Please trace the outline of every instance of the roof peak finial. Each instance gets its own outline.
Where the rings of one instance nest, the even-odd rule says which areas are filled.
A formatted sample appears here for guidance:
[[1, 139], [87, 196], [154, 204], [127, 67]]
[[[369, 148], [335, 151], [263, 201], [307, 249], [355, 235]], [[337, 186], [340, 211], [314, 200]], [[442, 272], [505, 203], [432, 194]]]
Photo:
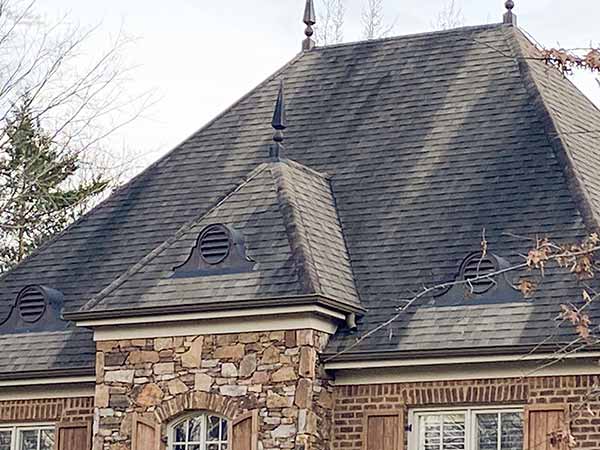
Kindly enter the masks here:
[[280, 79], [279, 89], [272, 121], [272, 126], [275, 131], [273, 137], [274, 144], [271, 145], [270, 150], [270, 154], [271, 158], [278, 160], [283, 149], [284, 136], [283, 132], [287, 127], [287, 120], [285, 103], [284, 80]]
[[312, 26], [316, 24], [316, 18], [314, 4], [313, 0], [306, 0], [303, 21], [306, 25], [305, 33], [306, 37], [302, 44], [302, 50], [307, 51], [312, 50], [315, 46], [315, 41], [311, 38], [314, 33]]
[[517, 16], [511, 11], [514, 7], [514, 1], [512, 0], [506, 0], [505, 5], [505, 7], [507, 10], [503, 17], [503, 23], [515, 26], [517, 25]]

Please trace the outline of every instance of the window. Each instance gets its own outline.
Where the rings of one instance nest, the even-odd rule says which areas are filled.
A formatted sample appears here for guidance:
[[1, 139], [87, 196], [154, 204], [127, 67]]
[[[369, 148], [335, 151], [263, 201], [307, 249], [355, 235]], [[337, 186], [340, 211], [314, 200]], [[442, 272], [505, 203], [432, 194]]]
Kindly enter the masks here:
[[517, 409], [495, 410], [473, 408], [457, 410], [412, 412], [413, 433], [411, 433], [412, 450], [521, 450], [523, 446], [523, 412]]
[[228, 443], [229, 425], [227, 420], [218, 416], [207, 414], [197, 414], [192, 416], [188, 416], [176, 422], [170, 427], [169, 434], [169, 450], [228, 450]]
[[0, 450], [54, 450], [55, 434], [55, 430], [53, 426], [22, 426], [0, 427]]

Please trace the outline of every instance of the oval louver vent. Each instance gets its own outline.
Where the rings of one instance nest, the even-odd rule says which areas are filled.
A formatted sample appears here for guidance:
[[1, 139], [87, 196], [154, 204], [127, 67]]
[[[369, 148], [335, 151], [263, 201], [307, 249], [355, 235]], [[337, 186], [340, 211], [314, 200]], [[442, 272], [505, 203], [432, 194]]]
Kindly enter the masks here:
[[475, 294], [480, 294], [484, 293], [492, 287], [495, 283], [492, 278], [481, 278], [488, 274], [495, 272], [497, 270], [496, 265], [493, 260], [487, 257], [482, 259], [480, 255], [473, 255], [463, 264], [463, 280], [473, 280], [466, 284], [466, 289]]
[[215, 225], [207, 229], [200, 238], [200, 256], [209, 264], [217, 264], [223, 261], [229, 254], [231, 245], [231, 241], [228, 230], [224, 227], [220, 225]]
[[46, 309], [46, 297], [40, 289], [36, 288], [29, 288], [22, 292], [19, 297], [18, 306], [19, 313], [21, 317], [25, 322], [32, 323], [38, 321], [43, 315]]

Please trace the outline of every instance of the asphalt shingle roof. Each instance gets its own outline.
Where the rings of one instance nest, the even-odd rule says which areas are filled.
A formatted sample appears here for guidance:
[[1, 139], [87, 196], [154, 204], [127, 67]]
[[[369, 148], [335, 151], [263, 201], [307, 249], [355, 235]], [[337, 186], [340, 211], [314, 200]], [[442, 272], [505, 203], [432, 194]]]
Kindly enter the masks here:
[[[221, 279], [223, 298], [303, 291], [324, 282], [319, 288], [337, 297], [357, 298], [368, 311], [353, 334], [343, 329], [330, 341], [330, 353], [346, 348], [360, 335], [388, 319], [407, 298], [426, 285], [453, 278], [463, 257], [479, 248], [483, 228], [491, 251], [515, 263], [530, 244], [517, 236], [548, 235], [565, 243], [583, 238], [594, 225], [600, 209], [600, 141], [582, 130], [599, 128], [600, 114], [566, 78], [535, 59], [523, 58], [533, 49], [517, 29], [502, 25], [492, 25], [319, 48], [300, 55], [234, 105], [17, 268], [0, 279], [0, 317], [24, 284], [44, 283], [63, 292], [68, 311], [77, 311], [94, 297], [93, 307], [151, 304], [163, 298], [186, 302], [185, 287], [165, 275], [186, 257], [198, 230], [212, 217], [234, 221], [244, 234], [251, 253], [264, 269], [256, 273]], [[560, 302], [582, 296], [577, 281], [550, 273], [533, 300], [482, 307], [473, 302], [461, 307], [437, 307], [428, 300], [389, 327], [363, 341], [353, 352], [461, 349], [534, 344], [551, 334], [562, 340], [571, 328], [557, 329], [554, 322]], [[293, 162], [265, 166], [272, 134], [270, 122], [280, 77], [286, 80], [288, 124], [284, 157]], [[303, 223], [294, 216], [334, 219], [333, 204], [343, 232], [335, 227], [320, 228], [318, 220]], [[329, 243], [342, 258], [341, 268], [325, 257]], [[290, 216], [282, 206], [280, 194], [288, 192], [293, 211]], [[56, 367], [60, 362], [32, 358], [31, 363]], [[79, 363], [93, 365], [92, 356], [82, 355]], [[285, 180], [283, 189], [277, 189], [277, 179]], [[592, 319], [600, 319], [598, 312], [591, 309]], [[288, 224], [295, 224], [291, 240]], [[307, 270], [300, 278], [298, 266]], [[18, 365], [0, 370], [20, 370]]]
[[[359, 307], [360, 303], [356, 291], [341, 229], [327, 178], [292, 161], [260, 164], [244, 182], [207, 214], [181, 229], [175, 237], [147, 256], [135, 268], [118, 279], [82, 309], [86, 311], [96, 311], [188, 305], [193, 306], [216, 303], [222, 306], [231, 301], [293, 297], [308, 294], [320, 294]], [[251, 272], [185, 277], [173, 277], [173, 269], [185, 262], [203, 229], [214, 223], [224, 223], [243, 233], [247, 243], [247, 254], [256, 264]]]
[[4, 378], [13, 376], [17, 378], [19, 373], [37, 373], [42, 375], [46, 373], [50, 376], [49, 369], [66, 371], [73, 370], [83, 370], [92, 376], [93, 372], [88, 370], [93, 367], [89, 362], [95, 360], [95, 345], [91, 331], [79, 329], [66, 332], [31, 333], [25, 334], [0, 334], [0, 349], [2, 356], [0, 360], [0, 377]]

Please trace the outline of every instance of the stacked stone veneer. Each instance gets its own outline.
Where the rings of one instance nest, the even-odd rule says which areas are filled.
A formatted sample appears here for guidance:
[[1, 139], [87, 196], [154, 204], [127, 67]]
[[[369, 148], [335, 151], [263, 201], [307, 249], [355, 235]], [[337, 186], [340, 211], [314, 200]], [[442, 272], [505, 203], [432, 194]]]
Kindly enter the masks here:
[[211, 411], [232, 419], [248, 411], [259, 410], [259, 449], [329, 449], [333, 409], [333, 395], [330, 383], [318, 363], [318, 355], [325, 345], [329, 335], [311, 330], [300, 330], [199, 336], [97, 342], [97, 382], [95, 399], [97, 419], [94, 442], [94, 450], [123, 450], [131, 448], [131, 429], [133, 413], [145, 415], [161, 423], [164, 446], [169, 423], [186, 413], [197, 410]]

